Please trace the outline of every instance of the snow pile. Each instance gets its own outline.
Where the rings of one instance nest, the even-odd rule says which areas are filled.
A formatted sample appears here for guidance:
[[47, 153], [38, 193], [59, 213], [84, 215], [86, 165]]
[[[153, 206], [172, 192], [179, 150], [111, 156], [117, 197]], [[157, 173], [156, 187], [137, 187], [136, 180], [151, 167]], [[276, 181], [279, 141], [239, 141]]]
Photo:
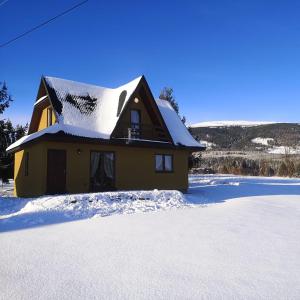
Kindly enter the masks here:
[[[152, 191], [140, 191], [110, 192], [83, 194], [47, 196], [31, 199], [0, 198], [0, 209], [2, 213], [0, 220], [4, 225], [7, 221], [11, 227], [11, 222], [28, 223], [32, 225], [52, 223], [54, 221], [72, 220], [86, 218], [110, 216], [116, 214], [128, 214], [140, 212], [145, 212], [170, 209], [188, 206], [182, 193], [178, 191], [171, 191], [156, 190]], [[17, 210], [13, 207], [17, 205]], [[18, 205], [18, 199], [20, 202]]]
[[270, 142], [272, 142], [275, 140], [272, 138], [264, 138], [259, 137], [252, 139], [251, 142], [254, 143], [268, 146]]
[[259, 121], [245, 121], [239, 120], [241, 121], [212, 121], [202, 122], [191, 125], [192, 128], [207, 127], [228, 127], [235, 126], [246, 127], [250, 127], [263, 125], [274, 124], [278, 122]]

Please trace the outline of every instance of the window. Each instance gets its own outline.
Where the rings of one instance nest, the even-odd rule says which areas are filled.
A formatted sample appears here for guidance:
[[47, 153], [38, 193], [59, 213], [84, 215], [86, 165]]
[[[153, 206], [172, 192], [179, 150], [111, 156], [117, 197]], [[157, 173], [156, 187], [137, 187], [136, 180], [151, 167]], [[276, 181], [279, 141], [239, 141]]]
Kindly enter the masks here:
[[139, 138], [140, 136], [141, 119], [141, 115], [139, 110], [131, 110], [131, 134], [133, 138]]
[[99, 191], [110, 190], [114, 189], [115, 173], [115, 156], [113, 152], [102, 152], [92, 151], [90, 158], [90, 191]]
[[155, 156], [155, 170], [158, 172], [173, 172], [173, 156], [171, 155], [158, 154], [156, 155]]
[[53, 124], [52, 115], [52, 109], [51, 108], [47, 108], [47, 126], [51, 126]]
[[29, 172], [28, 173], [29, 165], [29, 154], [27, 151], [25, 154], [25, 176], [28, 176]]

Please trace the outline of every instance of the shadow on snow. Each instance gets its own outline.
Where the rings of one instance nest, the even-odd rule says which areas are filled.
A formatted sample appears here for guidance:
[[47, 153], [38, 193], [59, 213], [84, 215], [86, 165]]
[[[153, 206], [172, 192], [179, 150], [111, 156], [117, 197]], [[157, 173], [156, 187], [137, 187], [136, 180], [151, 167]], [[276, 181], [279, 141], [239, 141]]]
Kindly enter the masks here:
[[[204, 205], [224, 202], [229, 199], [257, 196], [288, 195], [299, 195], [300, 201], [300, 179], [265, 178], [257, 177], [244, 177], [220, 175], [193, 175], [189, 177], [189, 191], [185, 196], [185, 200], [181, 206], [192, 204], [195, 205]], [[4, 232], [16, 230], [26, 229], [65, 222], [73, 221], [90, 218], [96, 215], [106, 216], [118, 213], [122, 213], [122, 209], [110, 210], [107, 214], [103, 213], [99, 214], [95, 209], [80, 211], [79, 207], [76, 214], [76, 209], [72, 211], [48, 209], [37, 211], [20, 212], [23, 208], [33, 200], [38, 201], [44, 197], [33, 199], [24, 199], [9, 197], [0, 198], [0, 232]], [[71, 195], [74, 197], [80, 197], [86, 202], [90, 202], [92, 196], [83, 195]], [[161, 209], [161, 207], [154, 207], [146, 211]], [[67, 196], [60, 195], [59, 197], [67, 198], [71, 196]], [[175, 203], [173, 207], [181, 207]], [[93, 201], [98, 201], [96, 196]], [[124, 192], [120, 195], [127, 195]], [[171, 204], [168, 208], [172, 207]]]

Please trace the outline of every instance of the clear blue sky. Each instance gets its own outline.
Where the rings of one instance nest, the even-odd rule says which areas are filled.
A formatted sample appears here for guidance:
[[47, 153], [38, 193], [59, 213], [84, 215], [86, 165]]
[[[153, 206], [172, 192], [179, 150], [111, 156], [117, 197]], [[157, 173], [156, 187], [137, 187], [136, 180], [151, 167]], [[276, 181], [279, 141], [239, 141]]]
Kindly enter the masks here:
[[[173, 87], [182, 114], [186, 116], [189, 123], [212, 120], [252, 120], [300, 122], [300, 1], [253, 0], [227, 1], [101, 1], [91, 0], [78, 9], [4, 48], [0, 48], [0, 81], [5, 80], [15, 101], [5, 115], [15, 123], [29, 121], [40, 78], [42, 74], [111, 87], [116, 87], [144, 73], [155, 97], [159, 95], [160, 89], [164, 86]], [[1, 32], [0, 44], [79, 2], [81, 0], [56, 0], [32, 1], [10, 0], [0, 7]]]

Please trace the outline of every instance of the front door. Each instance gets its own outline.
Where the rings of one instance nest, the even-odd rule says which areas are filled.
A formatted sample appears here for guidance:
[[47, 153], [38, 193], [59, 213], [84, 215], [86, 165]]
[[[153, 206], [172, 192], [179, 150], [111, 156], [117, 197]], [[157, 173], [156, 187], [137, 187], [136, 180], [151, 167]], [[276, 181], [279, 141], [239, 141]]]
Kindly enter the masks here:
[[90, 158], [90, 190], [93, 192], [112, 190], [114, 189], [115, 185], [114, 186], [115, 180], [115, 157], [113, 152], [104, 152], [92, 151]]
[[58, 194], [65, 193], [66, 191], [66, 151], [64, 150], [59, 150], [49, 149], [47, 155], [47, 194]]

